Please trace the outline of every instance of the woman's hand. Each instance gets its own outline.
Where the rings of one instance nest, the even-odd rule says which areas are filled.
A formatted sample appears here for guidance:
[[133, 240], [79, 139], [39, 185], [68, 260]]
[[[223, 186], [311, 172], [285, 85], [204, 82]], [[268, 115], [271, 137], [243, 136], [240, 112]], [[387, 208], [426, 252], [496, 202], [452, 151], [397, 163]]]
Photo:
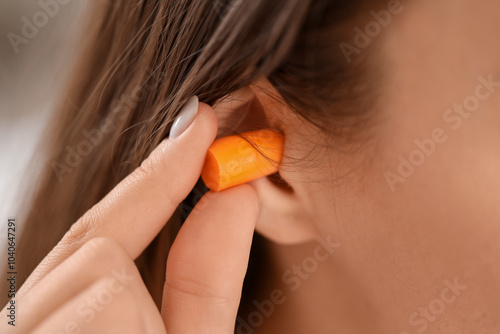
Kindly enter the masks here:
[[[151, 242], [195, 184], [201, 172], [206, 152], [216, 135], [217, 121], [213, 108], [200, 102], [197, 116], [187, 130], [177, 138], [163, 141], [139, 167], [119, 184], [102, 200], [79, 219], [30, 276], [16, 296], [17, 318], [16, 327], [7, 326], [11, 332], [58, 333], [166, 333], [172, 334], [189, 333], [232, 333], [240, 299], [242, 282], [245, 274], [258, 207], [256, 194], [251, 186], [243, 185], [217, 193], [208, 193], [197, 205], [181, 229], [169, 254], [162, 308], [159, 313], [145, 286], [133, 261]], [[0, 317], [7, 320], [5, 307]]]

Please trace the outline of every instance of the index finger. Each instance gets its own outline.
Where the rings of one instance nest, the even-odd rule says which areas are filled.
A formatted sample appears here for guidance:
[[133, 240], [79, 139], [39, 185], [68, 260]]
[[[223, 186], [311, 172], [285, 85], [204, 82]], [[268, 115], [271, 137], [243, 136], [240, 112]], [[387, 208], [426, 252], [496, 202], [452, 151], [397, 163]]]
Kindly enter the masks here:
[[217, 120], [213, 108], [200, 102], [195, 119], [185, 132], [175, 139], [162, 141], [142, 164], [122, 181], [98, 203], [83, 215], [71, 228], [31, 275], [19, 293], [24, 294], [34, 284], [46, 275], [52, 269], [72, 254], [85, 242], [96, 237], [109, 237], [118, 241], [135, 260], [161, 230], [182, 200], [189, 194], [199, 178], [207, 150], [216, 137], [217, 129]]

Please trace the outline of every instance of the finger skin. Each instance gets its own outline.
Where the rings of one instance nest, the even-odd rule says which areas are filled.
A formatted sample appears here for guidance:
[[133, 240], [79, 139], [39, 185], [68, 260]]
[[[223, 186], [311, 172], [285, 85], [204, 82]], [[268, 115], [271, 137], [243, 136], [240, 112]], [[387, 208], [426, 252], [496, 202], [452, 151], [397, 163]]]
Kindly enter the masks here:
[[153, 302], [149, 303], [150, 296], [144, 285], [130, 284], [124, 290], [114, 294], [109, 292], [109, 286], [115, 285], [111, 278], [103, 278], [93, 284], [59, 308], [34, 329], [33, 334], [62, 333], [130, 333], [161, 334], [166, 332], [158, 310]]
[[58, 244], [47, 256], [35, 270], [20, 290], [18, 296], [24, 294], [50, 271], [76, 251], [85, 242], [96, 237], [109, 237], [118, 241], [135, 260], [160, 231], [181, 201], [187, 196], [199, 178], [207, 150], [215, 138], [217, 131], [217, 118], [212, 108], [200, 102], [197, 116], [188, 129], [178, 137], [172, 140], [164, 140], [137, 169], [124, 179], [103, 199], [86, 213], [75, 223]]
[[[89, 287], [104, 279], [111, 282], [103, 291], [104, 297], [121, 298], [122, 293], [131, 294], [135, 301], [130, 305], [120, 304], [116, 305], [106, 304], [107, 313], [122, 311], [126, 311], [133, 306], [149, 310], [149, 312], [141, 317], [150, 319], [150, 323], [163, 326], [160, 315], [153, 300], [147, 290], [136, 266], [124, 248], [115, 240], [108, 238], [94, 238], [85, 244], [56, 268], [45, 276], [43, 280], [33, 287], [29, 294], [16, 298], [16, 303], [23, 306], [19, 308], [19, 321], [16, 326], [17, 333], [28, 332], [48, 318], [53, 319], [49, 322], [52, 326], [63, 321], [70, 320], [87, 324], [89, 313], [96, 309], [100, 315], [103, 307], [90, 292], [84, 293]], [[75, 304], [74, 300], [79, 294], [85, 300], [89, 299], [88, 305]], [[60, 314], [60, 309], [68, 308], [68, 304], [76, 307]], [[110, 319], [109, 326], [114, 322]], [[77, 306], [83, 307], [79, 310]]]
[[199, 203], [200, 208], [196, 207], [181, 229], [173, 245], [168, 258], [166, 278], [163, 297], [162, 314], [168, 333], [182, 334], [187, 333], [233, 333], [236, 316], [241, 296], [242, 283], [246, 272], [252, 239], [258, 212], [258, 201], [255, 189], [248, 185], [242, 185], [217, 193], [208, 193]]

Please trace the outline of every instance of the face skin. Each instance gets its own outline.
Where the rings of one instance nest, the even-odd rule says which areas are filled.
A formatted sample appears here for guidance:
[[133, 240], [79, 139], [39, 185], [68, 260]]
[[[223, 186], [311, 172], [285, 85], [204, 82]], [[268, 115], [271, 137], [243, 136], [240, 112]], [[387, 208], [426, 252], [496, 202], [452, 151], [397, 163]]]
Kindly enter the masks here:
[[[264, 324], [253, 321], [254, 332], [323, 333], [337, 331], [343, 333], [495, 333], [500, 332], [500, 267], [497, 262], [500, 252], [500, 150], [500, 43], [496, 43], [500, 26], [500, 4], [497, 0], [473, 1], [423, 1], [403, 2], [403, 10], [378, 37], [383, 61], [383, 93], [381, 107], [374, 122], [372, 138], [362, 148], [348, 155], [320, 145], [322, 138], [313, 127], [286, 113], [279, 115], [286, 140], [285, 154], [296, 159], [306, 159], [303, 165], [286, 165], [292, 159], [286, 158], [280, 174], [293, 188], [293, 194], [279, 193], [264, 181], [254, 183], [261, 197], [261, 214], [257, 229], [268, 238], [281, 244], [270, 242], [269, 249], [273, 270], [257, 301], [272, 300], [271, 291], [282, 291], [284, 295], [265, 318]], [[316, 236], [337, 243], [332, 254], [317, 250]], [[455, 110], [465, 103], [471, 103], [472, 112]], [[473, 109], [474, 99], [470, 96], [478, 96], [479, 106]], [[417, 167], [402, 163], [401, 159], [414, 162]], [[274, 191], [272, 196], [265, 197], [268, 191]], [[277, 218], [281, 213], [286, 219]]]

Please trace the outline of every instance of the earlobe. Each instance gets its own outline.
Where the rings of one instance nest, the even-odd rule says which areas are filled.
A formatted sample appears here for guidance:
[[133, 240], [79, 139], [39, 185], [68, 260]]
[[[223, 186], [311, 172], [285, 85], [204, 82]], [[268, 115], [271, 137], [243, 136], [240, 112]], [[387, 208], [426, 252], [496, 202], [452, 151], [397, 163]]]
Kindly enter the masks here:
[[[213, 106], [219, 120], [220, 128], [219, 136], [253, 130], [270, 128], [279, 130], [285, 134], [284, 159], [286, 164], [287, 152], [292, 152], [297, 149], [287, 145], [286, 134], [294, 131], [295, 122], [287, 121], [292, 119], [296, 120], [295, 114], [288, 106], [280, 95], [267, 79], [262, 78], [220, 100]], [[315, 223], [309, 214], [293, 186], [294, 180], [281, 178], [280, 173], [249, 182], [257, 191], [259, 197], [260, 207], [256, 230], [266, 238], [280, 244], [294, 244], [306, 242], [315, 239], [319, 234]], [[286, 173], [288, 178], [296, 173]], [[286, 166], [288, 170], [292, 166]]]

